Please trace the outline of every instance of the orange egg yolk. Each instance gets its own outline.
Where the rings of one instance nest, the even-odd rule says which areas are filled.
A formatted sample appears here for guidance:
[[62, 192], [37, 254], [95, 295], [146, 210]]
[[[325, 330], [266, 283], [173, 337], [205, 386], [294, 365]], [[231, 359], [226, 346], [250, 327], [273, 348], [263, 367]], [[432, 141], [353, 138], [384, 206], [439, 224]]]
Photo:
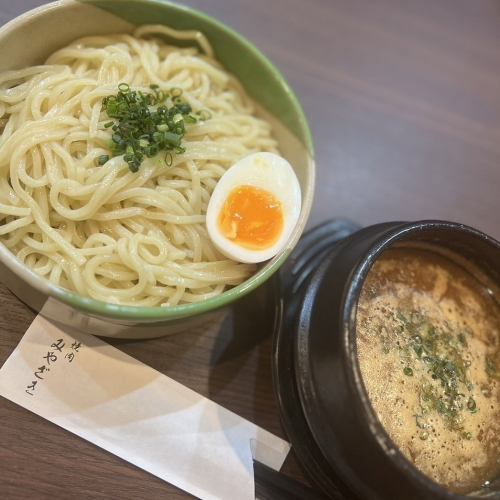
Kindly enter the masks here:
[[284, 218], [281, 202], [269, 191], [251, 185], [241, 185], [232, 190], [225, 202], [219, 215], [218, 222], [220, 230], [225, 237], [245, 248], [255, 250], [263, 250], [272, 246], [279, 238], [282, 232], [284, 224]]

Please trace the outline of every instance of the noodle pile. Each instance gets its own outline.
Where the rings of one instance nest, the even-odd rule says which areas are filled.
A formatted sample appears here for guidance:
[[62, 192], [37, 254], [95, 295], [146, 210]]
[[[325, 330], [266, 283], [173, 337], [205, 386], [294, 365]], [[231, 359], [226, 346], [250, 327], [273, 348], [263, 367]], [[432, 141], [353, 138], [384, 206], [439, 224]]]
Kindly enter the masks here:
[[[214, 61], [208, 41], [198, 32], [178, 32], [162, 26], [142, 26], [132, 36], [125, 34], [82, 38], [53, 54], [44, 65], [0, 73], [0, 241], [27, 266], [53, 283], [92, 298], [117, 304], [143, 306], [168, 306], [201, 301], [222, 293], [227, 287], [239, 284], [255, 271], [253, 267], [228, 260], [215, 250], [205, 229], [205, 213], [210, 196], [218, 180], [227, 168], [246, 155], [260, 151], [277, 152], [269, 123], [254, 116], [253, 104], [245, 95], [240, 85]], [[148, 93], [151, 83], [163, 90], [182, 89], [182, 97], [195, 111], [206, 111], [210, 118], [188, 126], [183, 142], [185, 154], [173, 154], [171, 167], [165, 164], [164, 154], [145, 160], [137, 173], [132, 173], [121, 155], [100, 166], [97, 158], [108, 153], [112, 132], [103, 126], [109, 119], [102, 109], [103, 98], [116, 94], [118, 84], [124, 82], [134, 89]], [[154, 34], [196, 40], [202, 50], [169, 46]]]

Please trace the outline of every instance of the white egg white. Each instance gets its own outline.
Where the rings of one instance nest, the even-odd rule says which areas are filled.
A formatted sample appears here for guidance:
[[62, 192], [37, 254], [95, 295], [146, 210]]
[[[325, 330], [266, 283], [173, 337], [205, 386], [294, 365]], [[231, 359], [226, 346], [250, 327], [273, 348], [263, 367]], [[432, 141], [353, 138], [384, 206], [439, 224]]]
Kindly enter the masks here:
[[[300, 185], [293, 169], [287, 160], [273, 153], [262, 152], [249, 155], [237, 162], [225, 172], [216, 185], [209, 202], [206, 217], [206, 224], [209, 235], [217, 249], [230, 259], [245, 263], [256, 263], [270, 259], [282, 250], [288, 241], [297, 223], [301, 208], [301, 196]], [[282, 233], [274, 245], [262, 250], [256, 250], [245, 248], [224, 236], [219, 227], [218, 221], [219, 215], [230, 193], [237, 187], [244, 185], [248, 185], [267, 190], [277, 199], [281, 202], [284, 221]]]

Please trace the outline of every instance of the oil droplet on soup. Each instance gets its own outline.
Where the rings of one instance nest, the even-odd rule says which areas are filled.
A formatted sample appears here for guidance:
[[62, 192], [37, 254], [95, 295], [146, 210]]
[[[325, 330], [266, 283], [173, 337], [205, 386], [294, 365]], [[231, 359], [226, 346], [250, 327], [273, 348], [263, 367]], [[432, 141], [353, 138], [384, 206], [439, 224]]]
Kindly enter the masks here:
[[357, 313], [357, 348], [362, 377], [374, 410], [391, 438], [409, 460], [425, 474], [453, 492], [468, 493], [479, 489], [500, 476], [500, 307], [491, 291], [496, 287], [470, 265], [423, 246], [418, 248], [400, 247], [387, 250], [377, 261], [369, 273], [360, 296]]

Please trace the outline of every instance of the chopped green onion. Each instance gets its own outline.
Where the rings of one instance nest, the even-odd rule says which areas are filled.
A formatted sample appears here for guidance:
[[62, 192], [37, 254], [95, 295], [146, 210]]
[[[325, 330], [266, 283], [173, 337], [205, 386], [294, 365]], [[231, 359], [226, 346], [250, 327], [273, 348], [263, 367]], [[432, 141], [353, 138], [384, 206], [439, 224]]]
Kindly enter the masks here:
[[[159, 86], [155, 84], [150, 85], [151, 93], [132, 90], [127, 83], [119, 83], [117, 95], [106, 96], [103, 100], [103, 110], [113, 121], [105, 123], [104, 127], [112, 130], [110, 149], [113, 156], [123, 155], [124, 159], [128, 164], [131, 171], [137, 172], [145, 156], [150, 158], [165, 150], [165, 163], [171, 166], [173, 162], [172, 151], [178, 154], [185, 153], [185, 148], [180, 145], [186, 131], [186, 124], [197, 123], [197, 118], [191, 114], [192, 110], [191, 106], [180, 97], [183, 92], [181, 88], [173, 88], [167, 93], [159, 90]], [[203, 110], [200, 115], [207, 119], [210, 115], [208, 111]]]
[[100, 166], [104, 165], [108, 160], [109, 162], [109, 155], [102, 155], [98, 157], [98, 163]]
[[181, 137], [179, 134], [171, 132], [165, 132], [164, 135], [164, 140], [170, 145], [175, 147], [180, 145], [181, 141]]
[[469, 397], [467, 404], [467, 406], [468, 410], [474, 413], [477, 411], [477, 408], [475, 400], [471, 397]]

